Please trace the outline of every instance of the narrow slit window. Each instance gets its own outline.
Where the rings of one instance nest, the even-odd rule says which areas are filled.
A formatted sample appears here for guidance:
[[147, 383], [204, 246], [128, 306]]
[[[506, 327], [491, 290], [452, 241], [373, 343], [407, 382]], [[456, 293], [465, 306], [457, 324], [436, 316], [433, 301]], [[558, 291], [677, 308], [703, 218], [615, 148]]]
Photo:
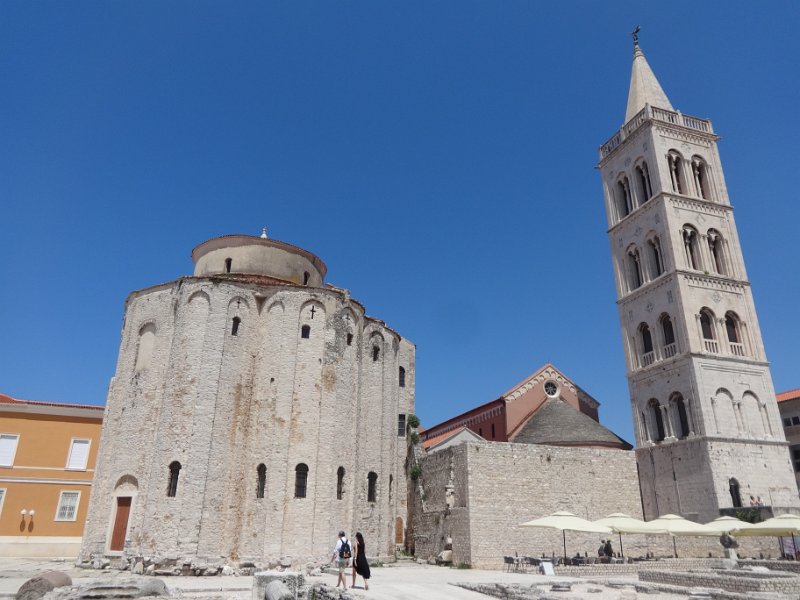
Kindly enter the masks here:
[[337, 471], [337, 479], [336, 496], [338, 500], [342, 500], [344, 493], [344, 481], [345, 471], [344, 467], [340, 466]]
[[226, 258], [225, 261], [225, 271], [226, 273], [230, 273], [232, 268], [232, 259], [230, 258]]
[[231, 335], [233, 336], [237, 336], [239, 331], [239, 328], [241, 323], [241, 319], [238, 317], [234, 317], [232, 320]]
[[305, 498], [307, 493], [308, 467], [305, 463], [301, 463], [296, 466], [295, 487], [295, 498]]
[[404, 367], [400, 366], [402, 367], [399, 367], [399, 387], [403, 388], [406, 384], [405, 380], [406, 374]]
[[266, 478], [266, 467], [263, 463], [258, 465], [257, 470], [257, 478], [256, 499], [263, 499], [265, 494]]
[[398, 417], [397, 433], [398, 437], [405, 437], [406, 433], [406, 414], [399, 414]]
[[173, 461], [169, 466], [169, 478], [167, 494], [168, 497], [175, 497], [177, 493], [178, 485], [179, 474], [181, 469], [181, 465], [178, 461]]
[[372, 358], [373, 362], [375, 362], [379, 360], [380, 356], [380, 349], [377, 345], [372, 347]]
[[346, 337], [346, 342], [348, 346], [351, 346], [352, 344], [353, 339], [353, 335], [352, 333], [348, 333]]
[[370, 472], [368, 476], [368, 495], [367, 502], [376, 502], [377, 482], [377, 474], [374, 472]]
[[310, 326], [308, 325], [303, 325], [301, 329], [301, 338], [306, 339], [310, 338]]
[[304, 272], [303, 279], [303, 285], [308, 285], [310, 277], [310, 273], [308, 272]]

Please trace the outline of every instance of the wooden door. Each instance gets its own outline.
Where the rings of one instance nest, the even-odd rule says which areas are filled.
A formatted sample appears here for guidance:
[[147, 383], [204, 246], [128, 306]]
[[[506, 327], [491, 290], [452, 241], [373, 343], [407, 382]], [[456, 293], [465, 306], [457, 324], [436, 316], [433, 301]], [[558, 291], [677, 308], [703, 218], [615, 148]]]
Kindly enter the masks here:
[[395, 544], [404, 544], [404, 523], [402, 517], [397, 517], [395, 523]]
[[110, 551], [123, 551], [130, 512], [132, 497], [117, 497], [116, 515], [112, 535], [110, 547]]

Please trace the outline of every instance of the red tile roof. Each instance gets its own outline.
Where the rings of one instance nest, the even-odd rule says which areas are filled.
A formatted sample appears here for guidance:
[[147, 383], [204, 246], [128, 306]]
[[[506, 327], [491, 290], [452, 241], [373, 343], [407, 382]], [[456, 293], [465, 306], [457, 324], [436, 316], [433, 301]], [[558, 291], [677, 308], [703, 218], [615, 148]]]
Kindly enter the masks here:
[[26, 405], [45, 406], [92, 409], [103, 412], [104, 408], [103, 406], [89, 405], [73, 404], [50, 402], [25, 400], [17, 399], [11, 397], [5, 394], [0, 393], [0, 404], [15, 405]]
[[459, 433], [467, 427], [460, 427], [432, 437], [423, 441], [423, 446], [426, 450], [435, 445]]
[[778, 402], [781, 402], [790, 400], [800, 398], [800, 388], [795, 389], [780, 393], [778, 393], [776, 397]]

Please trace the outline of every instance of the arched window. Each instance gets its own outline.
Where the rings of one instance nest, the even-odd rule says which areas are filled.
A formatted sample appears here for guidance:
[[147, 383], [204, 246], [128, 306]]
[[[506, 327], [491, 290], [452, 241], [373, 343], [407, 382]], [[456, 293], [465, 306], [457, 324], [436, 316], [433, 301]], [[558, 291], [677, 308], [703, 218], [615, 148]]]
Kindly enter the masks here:
[[377, 473], [371, 471], [368, 475], [368, 487], [367, 502], [376, 502]]
[[308, 272], [304, 272], [303, 279], [303, 285], [308, 285], [308, 284], [310, 277], [310, 273]]
[[346, 337], [346, 342], [348, 346], [351, 346], [352, 344], [353, 339], [353, 335], [352, 333], [348, 333]]
[[654, 236], [647, 241], [650, 257], [651, 270], [655, 277], [660, 276], [664, 271], [663, 259], [660, 240], [657, 236]]
[[308, 325], [303, 325], [301, 328], [301, 338], [306, 339], [310, 338], [310, 326]]
[[241, 322], [241, 319], [238, 317], [233, 317], [232, 321], [231, 334], [233, 336], [237, 336]]
[[169, 477], [167, 493], [167, 497], [175, 497], [177, 493], [178, 486], [178, 482], [179, 474], [181, 469], [181, 465], [177, 460], [169, 464]]
[[661, 405], [657, 399], [653, 398], [649, 402], [651, 413], [653, 417], [653, 421], [656, 426], [656, 439], [653, 441], [662, 441], [666, 438], [662, 409]]
[[629, 289], [632, 291], [641, 286], [643, 282], [643, 276], [641, 260], [638, 248], [636, 246], [632, 246], [628, 249], [627, 256], [629, 279]]
[[722, 237], [718, 231], [712, 229], [707, 232], [707, 241], [712, 261], [712, 270], [718, 274], [725, 275], [726, 273], [723, 241]]
[[231, 272], [232, 264], [232, 258], [226, 258], [225, 261], [225, 270], [226, 274]]
[[703, 308], [700, 312], [699, 316], [701, 331], [704, 343], [705, 350], [714, 353], [719, 353], [719, 348], [716, 337], [715, 320], [713, 313], [708, 308]]
[[344, 481], [345, 471], [344, 467], [340, 466], [337, 470], [337, 477], [336, 496], [338, 500], [342, 500], [344, 493]]
[[744, 347], [742, 342], [740, 321], [736, 313], [730, 311], [725, 314], [725, 326], [731, 353], [738, 356], [745, 356]]
[[688, 416], [684, 400], [680, 393], [674, 393], [670, 400], [675, 410], [675, 414], [677, 414], [678, 436], [680, 440], [688, 436], [690, 430], [689, 427]]
[[615, 194], [618, 210], [620, 220], [631, 213], [633, 209], [633, 205], [630, 186], [627, 176], [624, 175], [618, 179], [615, 188]]
[[639, 331], [641, 346], [641, 366], [644, 367], [651, 365], [655, 359], [651, 332], [649, 326], [645, 323], [641, 323], [639, 327]]
[[673, 356], [677, 353], [677, 349], [673, 326], [671, 319], [667, 313], [661, 316], [660, 322], [664, 343], [664, 350], [663, 352], [664, 358], [669, 358]]
[[256, 499], [264, 499], [266, 480], [266, 467], [263, 463], [258, 465], [257, 470], [257, 478]]
[[697, 196], [707, 200], [711, 199], [709, 175], [708, 174], [708, 166], [704, 159], [698, 156], [693, 156], [691, 161], [694, 184]]
[[156, 329], [154, 323], [147, 323], [140, 329], [139, 334], [137, 353], [135, 364], [135, 371], [138, 372], [147, 369], [151, 363], [154, 349], [156, 334]]
[[636, 178], [638, 181], [638, 189], [642, 203], [647, 202], [652, 196], [652, 189], [648, 167], [646, 162], [643, 161], [637, 165], [635, 169], [636, 174]]
[[668, 154], [668, 160], [673, 191], [679, 194], [687, 195], [688, 189], [687, 191], [686, 180], [684, 170], [684, 161], [682, 156], [676, 150], [670, 150]]
[[741, 508], [742, 504], [740, 492], [740, 488], [738, 480], [734, 478], [730, 478], [729, 483], [729, 489], [732, 501], [733, 508]]
[[405, 377], [406, 373], [404, 367], [400, 366], [402, 367], [399, 367], [399, 387], [405, 387]]
[[373, 362], [375, 362], [379, 360], [380, 356], [380, 350], [379, 346], [375, 345], [374, 345], [372, 349], [372, 358]]
[[645, 412], [640, 412], [641, 420], [641, 425], [642, 441], [650, 441], [650, 436], [647, 423]]
[[682, 229], [682, 235], [687, 267], [694, 270], [700, 270], [701, 268], [698, 237], [698, 233], [696, 229], [690, 225], [684, 225]]
[[307, 493], [307, 484], [309, 468], [306, 464], [301, 463], [296, 466], [295, 473], [295, 498], [305, 498]]

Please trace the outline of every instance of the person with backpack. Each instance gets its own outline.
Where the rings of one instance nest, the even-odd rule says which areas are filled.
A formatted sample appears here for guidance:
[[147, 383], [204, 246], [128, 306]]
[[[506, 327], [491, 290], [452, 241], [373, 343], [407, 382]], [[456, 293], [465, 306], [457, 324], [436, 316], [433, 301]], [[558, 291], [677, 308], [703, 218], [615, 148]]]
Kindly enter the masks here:
[[345, 535], [345, 531], [340, 531], [338, 535], [338, 539], [330, 562], [337, 561], [338, 575], [337, 588], [341, 584], [342, 588], [346, 591], [346, 579], [345, 570], [351, 557], [352, 553], [350, 544]]

